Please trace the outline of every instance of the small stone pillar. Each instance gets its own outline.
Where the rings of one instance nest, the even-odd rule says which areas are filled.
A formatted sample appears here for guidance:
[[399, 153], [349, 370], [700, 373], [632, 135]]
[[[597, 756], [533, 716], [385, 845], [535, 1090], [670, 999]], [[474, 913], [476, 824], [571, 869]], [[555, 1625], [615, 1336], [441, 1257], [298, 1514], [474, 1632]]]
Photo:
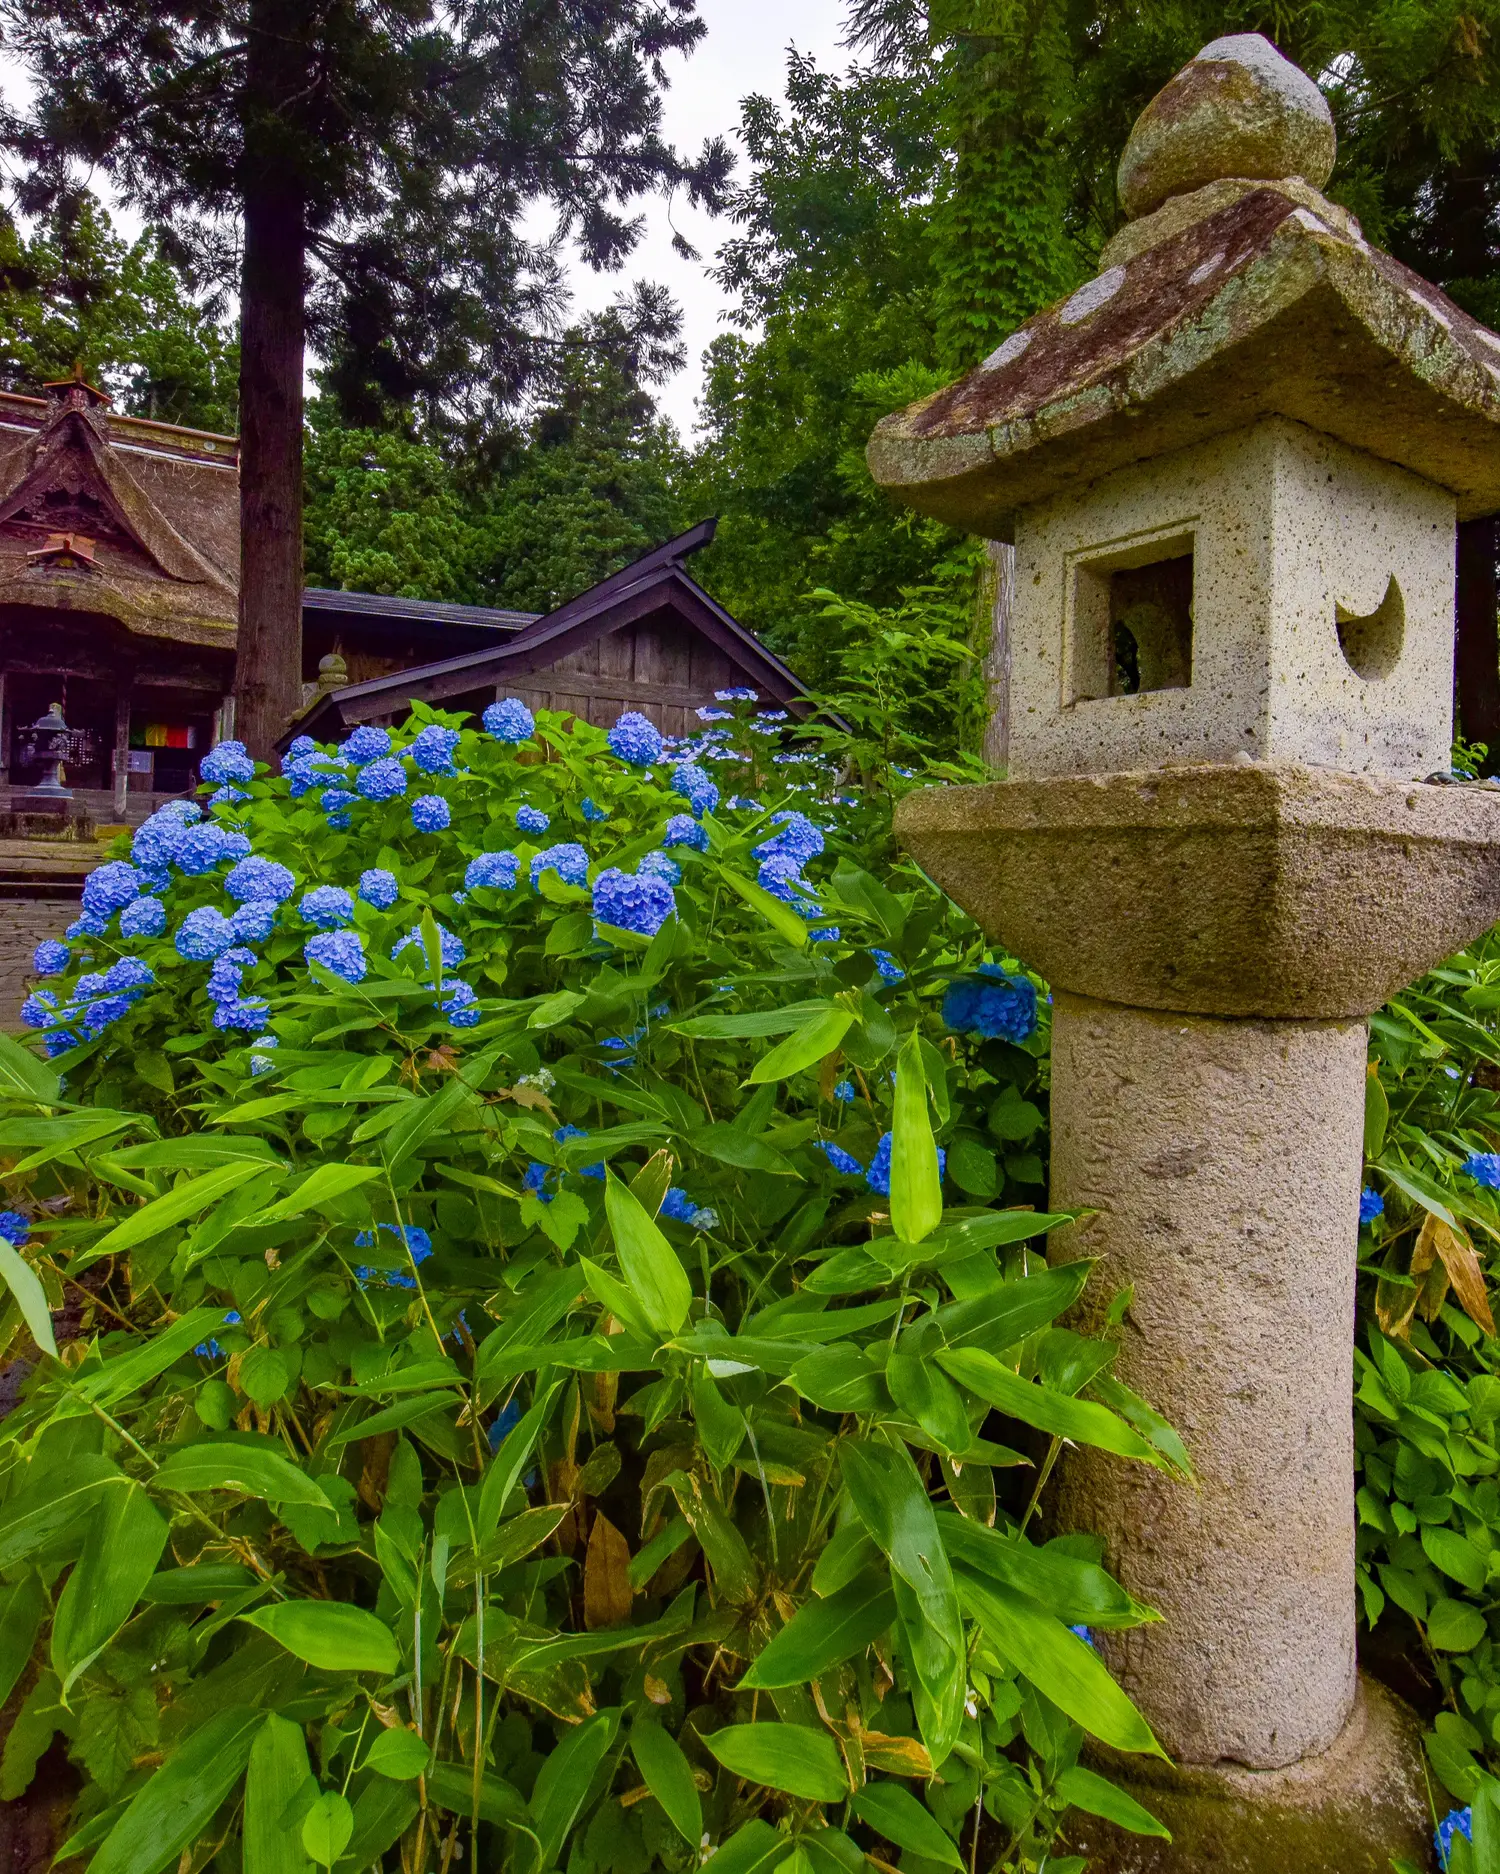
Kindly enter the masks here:
[[1398, 988], [1478, 933], [1500, 912], [1500, 791], [1449, 781], [1456, 522], [1500, 508], [1500, 339], [1363, 239], [1356, 222], [1319, 193], [1334, 164], [1333, 125], [1318, 89], [1258, 35], [1215, 40], [1145, 110], [1119, 167], [1127, 223], [1104, 250], [1098, 276], [1024, 325], [966, 378], [879, 425], [868, 451], [875, 478], [924, 513], [1015, 546], [1006, 781], [909, 796], [897, 833], [939, 883], [1054, 987], [1052, 1203], [1090, 1212], [1052, 1252], [1100, 1260], [1087, 1308], [1134, 1287], [1118, 1368], [1185, 1436], [1198, 1473], [1196, 1489], [1090, 1451], [1068, 1454], [1054, 1500], [1060, 1526], [1097, 1531], [1119, 1576], [1165, 1621], [1100, 1643], [1177, 1764], [1112, 1763], [1176, 1833], [1170, 1848], [1085, 1821], [1074, 1834], [1099, 1869], [1384, 1874], [1393, 1853], [1426, 1862], [1428, 1821], [1416, 1729], [1396, 1700], [1356, 1675], [1351, 1375], [1367, 1016]]

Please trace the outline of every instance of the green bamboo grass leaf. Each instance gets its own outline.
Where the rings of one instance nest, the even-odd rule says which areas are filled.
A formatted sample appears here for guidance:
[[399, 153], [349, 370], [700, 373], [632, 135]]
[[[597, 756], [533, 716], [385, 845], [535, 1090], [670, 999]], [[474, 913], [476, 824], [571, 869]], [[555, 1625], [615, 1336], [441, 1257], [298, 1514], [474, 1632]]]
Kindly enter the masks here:
[[936, 1144], [933, 1136], [919, 1032], [913, 1028], [898, 1057], [897, 1078], [893, 1111], [890, 1180], [890, 1217], [894, 1235], [905, 1243], [920, 1244], [941, 1223], [943, 1207]]
[[798, 1724], [761, 1722], [728, 1726], [703, 1737], [702, 1742], [712, 1755], [734, 1775], [805, 1800], [828, 1802], [843, 1800], [849, 1793], [849, 1782], [836, 1745], [829, 1733]]
[[87, 1251], [86, 1260], [92, 1262], [106, 1255], [123, 1253], [172, 1226], [203, 1212], [253, 1177], [269, 1178], [277, 1174], [260, 1161], [234, 1162], [189, 1180], [128, 1215]]
[[168, 1526], [140, 1485], [134, 1483], [106, 1492], [92, 1514], [82, 1550], [59, 1599], [52, 1626], [50, 1662], [60, 1681], [64, 1700], [73, 1682], [105, 1649], [128, 1620], [152, 1576], [167, 1540]]
[[1081, 1259], [990, 1287], [971, 1299], [955, 1301], [936, 1309], [931, 1319], [944, 1344], [951, 1350], [977, 1348], [997, 1356], [1068, 1310], [1082, 1293], [1095, 1265]]
[[922, 1344], [922, 1338], [909, 1330], [892, 1352], [885, 1367], [885, 1382], [899, 1411], [914, 1421], [942, 1450], [952, 1455], [968, 1449], [973, 1436], [961, 1392], [932, 1359], [933, 1347]]
[[130, 1395], [141, 1391], [182, 1357], [224, 1325], [226, 1308], [220, 1306], [194, 1308], [163, 1330], [150, 1336], [128, 1353], [107, 1360], [103, 1366], [72, 1385], [73, 1395], [89, 1404], [111, 1407]]
[[659, 1339], [633, 1291], [626, 1285], [587, 1257], [579, 1257], [579, 1264], [590, 1292], [598, 1303], [637, 1337], [654, 1345]]
[[17, 1162], [8, 1175], [12, 1177], [23, 1177], [70, 1152], [81, 1152], [87, 1147], [135, 1126], [143, 1127], [150, 1123], [134, 1115], [119, 1113], [73, 1113], [45, 1123], [57, 1129], [55, 1135]]
[[896, 1783], [884, 1781], [868, 1785], [854, 1796], [851, 1807], [858, 1817], [895, 1845], [925, 1859], [962, 1869], [964, 1862], [954, 1842], [923, 1804], [908, 1790]]
[[826, 1000], [810, 1000], [774, 1009], [735, 1014], [690, 1017], [667, 1025], [670, 1032], [701, 1039], [758, 1039], [792, 1032], [816, 1015], [833, 1011], [838, 1005]]
[[[457, 1815], [470, 1816], [474, 1810], [475, 1789], [472, 1766], [463, 1763], [439, 1762], [428, 1773], [425, 1785], [428, 1800]], [[478, 1812], [480, 1819], [502, 1827], [526, 1827], [527, 1806], [519, 1791], [502, 1777], [486, 1770], [481, 1773], [478, 1791]]]
[[1043, 1612], [1028, 1597], [1001, 1586], [992, 1579], [982, 1580], [961, 1563], [955, 1571], [960, 1599], [982, 1627], [988, 1641], [1003, 1658], [1085, 1730], [1113, 1748], [1124, 1751], [1165, 1756], [1144, 1718], [1113, 1679], [1096, 1653], [1061, 1621]]
[[531, 1407], [506, 1435], [487, 1468], [480, 1491], [475, 1516], [475, 1545], [485, 1545], [496, 1530], [506, 1502], [526, 1469], [538, 1440], [547, 1422], [562, 1384], [559, 1379], [539, 1388]]
[[1040, 1430], [1123, 1457], [1144, 1461], [1164, 1470], [1169, 1469], [1165, 1457], [1106, 1406], [1054, 1391], [1039, 1382], [1026, 1381], [992, 1355], [977, 1348], [938, 1352], [938, 1363], [973, 1394], [992, 1407]]
[[719, 1865], [716, 1874], [771, 1874], [771, 1870], [788, 1858], [791, 1852], [787, 1837], [760, 1818], [755, 1818], [745, 1824], [717, 1850], [712, 1858]]
[[29, 1661], [48, 1603], [36, 1574], [28, 1574], [12, 1586], [0, 1588], [0, 1706], [4, 1705]]
[[658, 1722], [637, 1718], [631, 1727], [630, 1747], [643, 1780], [679, 1833], [696, 1853], [703, 1831], [702, 1806], [691, 1766], [676, 1739]]
[[317, 1601], [286, 1601], [238, 1616], [241, 1620], [267, 1634], [288, 1651], [321, 1670], [337, 1672], [373, 1672], [385, 1677], [395, 1672], [399, 1664], [398, 1646], [389, 1628], [371, 1612], [352, 1605]]
[[1172, 1841], [1171, 1832], [1143, 1806], [1107, 1779], [1084, 1767], [1076, 1765], [1062, 1773], [1055, 1786], [1056, 1794], [1072, 1806], [1109, 1821], [1131, 1833]]
[[835, 1008], [818, 1013], [759, 1060], [749, 1076], [750, 1084], [761, 1084], [785, 1080], [821, 1061], [838, 1047], [853, 1024], [854, 1015], [846, 1009]]
[[886, 1569], [869, 1571], [826, 1598], [805, 1602], [755, 1659], [737, 1689], [778, 1689], [811, 1681], [831, 1667], [857, 1655], [890, 1626], [896, 1615], [896, 1604]]
[[844, 1484], [870, 1536], [888, 1557], [897, 1585], [897, 1603], [915, 1673], [915, 1704], [918, 1726], [935, 1765], [943, 1762], [957, 1740], [964, 1716], [966, 1643], [956, 1587], [930, 1500], [907, 1447], [868, 1440], [842, 1445], [840, 1463]]
[[338, 1791], [327, 1790], [316, 1797], [303, 1819], [300, 1832], [302, 1845], [312, 1860], [330, 1870], [346, 1849], [353, 1835], [355, 1823], [354, 1812], [347, 1798]]
[[692, 1302], [692, 1287], [675, 1251], [635, 1195], [611, 1173], [606, 1177], [605, 1198], [606, 1214], [623, 1274], [646, 1320], [662, 1339], [677, 1333], [686, 1321]]
[[461, 1394], [435, 1391], [422, 1396], [412, 1397], [334, 1431], [322, 1442], [321, 1451], [327, 1453], [339, 1449], [350, 1442], [416, 1424], [439, 1413], [458, 1410], [462, 1403]]
[[537, 1847], [536, 1870], [546, 1870], [552, 1867], [582, 1806], [594, 1774], [617, 1735], [621, 1714], [617, 1707], [599, 1711], [570, 1730], [548, 1755], [537, 1777], [530, 1804]]
[[364, 1761], [365, 1768], [396, 1781], [410, 1781], [427, 1774], [432, 1762], [432, 1751], [425, 1741], [415, 1732], [401, 1725], [381, 1731], [368, 1748]]
[[294, 1190], [265, 1210], [247, 1219], [247, 1224], [254, 1227], [263, 1227], [302, 1215], [338, 1198], [363, 1185], [382, 1176], [380, 1168], [337, 1163], [321, 1164]]
[[1160, 1618], [1154, 1611], [1137, 1602], [1105, 1569], [1054, 1546], [1040, 1547], [946, 1510], [938, 1512], [938, 1521], [950, 1560], [1026, 1595], [1069, 1626], [1082, 1625], [1107, 1629], [1125, 1628]]
[[115, 1464], [100, 1454], [76, 1452], [55, 1470], [49, 1466], [34, 1470], [23, 1487], [0, 1508], [0, 1568], [9, 1569], [50, 1542], [82, 1516], [94, 1509], [100, 1491], [111, 1487], [126, 1488], [127, 1479]]
[[275, 1503], [287, 1503], [323, 1509], [334, 1508], [321, 1487], [288, 1458], [276, 1452], [258, 1447], [216, 1443], [173, 1447], [151, 1481], [154, 1488], [192, 1494], [212, 1490], [227, 1490]]
[[182, 1744], [139, 1791], [104, 1840], [89, 1864], [91, 1874], [157, 1874], [177, 1861], [183, 1850], [203, 1831], [246, 1768], [255, 1737], [266, 1719], [261, 1710], [235, 1707], [214, 1714], [200, 1725], [189, 1729]]
[[42, 1283], [15, 1247], [6, 1239], [0, 1237], [0, 1283], [9, 1289], [38, 1348], [53, 1359], [57, 1359], [57, 1348], [50, 1313]]
[[212, 1169], [227, 1164], [252, 1160], [260, 1164], [279, 1163], [269, 1142], [253, 1133], [225, 1138], [187, 1136], [110, 1150], [108, 1157], [113, 1165], [129, 1169]]
[[310, 1859], [301, 1840], [301, 1813], [316, 1795], [302, 1726], [271, 1712], [252, 1743], [246, 1775], [242, 1845], [244, 1874], [308, 1874]]
[[759, 885], [726, 866], [719, 869], [718, 877], [748, 905], [759, 913], [784, 941], [799, 949], [806, 946], [808, 939], [806, 923], [789, 905], [774, 897]]
[[689, 1132], [688, 1141], [694, 1151], [738, 1169], [800, 1179], [802, 1175], [786, 1157], [762, 1138], [751, 1135], [725, 1122], [717, 1122]]
[[60, 1075], [9, 1035], [0, 1031], [0, 1090], [8, 1095], [30, 1100], [42, 1105], [56, 1106], [61, 1103]]

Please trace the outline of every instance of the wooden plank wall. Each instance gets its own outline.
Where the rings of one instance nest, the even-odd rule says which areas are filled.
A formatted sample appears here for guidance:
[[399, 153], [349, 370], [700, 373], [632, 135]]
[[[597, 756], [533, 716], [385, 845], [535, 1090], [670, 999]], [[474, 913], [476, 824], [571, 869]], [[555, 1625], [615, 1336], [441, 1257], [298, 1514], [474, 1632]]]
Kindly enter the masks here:
[[715, 690], [749, 683], [751, 678], [720, 649], [694, 631], [648, 621], [596, 639], [551, 666], [504, 686], [504, 692], [536, 707], [570, 712], [600, 726], [610, 726], [624, 710], [638, 710], [668, 735], [683, 735], [701, 728], [695, 709], [712, 703]]

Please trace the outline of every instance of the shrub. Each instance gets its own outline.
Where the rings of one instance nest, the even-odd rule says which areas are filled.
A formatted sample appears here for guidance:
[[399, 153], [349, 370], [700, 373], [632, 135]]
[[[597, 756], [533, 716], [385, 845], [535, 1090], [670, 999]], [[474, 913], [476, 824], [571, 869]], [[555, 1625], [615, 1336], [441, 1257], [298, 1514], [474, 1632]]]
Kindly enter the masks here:
[[[1089, 1270], [1037, 1254], [1058, 1217], [1037, 1213], [1045, 1003], [914, 870], [868, 869], [889, 838], [884, 796], [831, 797], [827, 774], [737, 697], [690, 750], [613, 749], [604, 731], [502, 705], [492, 735], [422, 710], [395, 737], [360, 729], [341, 753], [299, 744], [281, 775], [225, 784], [205, 819], [159, 814], [123, 849], [103, 908], [29, 1007], [51, 1060], [0, 1045], [0, 1148], [12, 1158], [0, 1269], [40, 1355], [3, 1435], [4, 1672], [33, 1674], [0, 1767], [0, 1795], [17, 1796], [56, 1732], [83, 1778], [64, 1856], [93, 1855], [96, 1874], [296, 1865], [447, 1867], [460, 1847], [525, 1874], [694, 1868], [706, 1843], [722, 1868], [858, 1869], [863, 1850], [956, 1866], [984, 1831], [986, 1864], [1047, 1866], [1071, 1804], [1159, 1833], [1146, 1812], [1077, 1761], [1086, 1732], [1127, 1751], [1156, 1746], [1090, 1639], [1146, 1620], [1085, 1539], [1032, 1540], [1035, 1501], [1063, 1436], [1181, 1473], [1182, 1447], [1146, 1404], [1119, 1387], [1089, 1399], [1113, 1352], [1057, 1326]], [[54, 1351], [49, 1306], [86, 1306], [93, 1330]]]

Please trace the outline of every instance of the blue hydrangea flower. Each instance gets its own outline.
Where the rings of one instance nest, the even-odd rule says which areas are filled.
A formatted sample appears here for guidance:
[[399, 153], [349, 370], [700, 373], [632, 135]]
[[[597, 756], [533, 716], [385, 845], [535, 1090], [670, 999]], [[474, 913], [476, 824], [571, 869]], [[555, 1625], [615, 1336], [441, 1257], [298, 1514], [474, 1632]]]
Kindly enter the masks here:
[[242, 741], [232, 740], [218, 743], [200, 763], [200, 776], [205, 781], [213, 783], [249, 783], [255, 779], [255, 765]]
[[[456, 968], [465, 960], [466, 950], [462, 940], [439, 924], [438, 929], [442, 967], [446, 970]], [[414, 926], [394, 943], [390, 954], [393, 960], [411, 945], [416, 945], [425, 959], [425, 950], [422, 945], [420, 927]]]
[[732, 711], [703, 706], [697, 709], [695, 713], [700, 720], [707, 723], [714, 723], [734, 720]]
[[701, 851], [707, 851], [708, 843], [708, 832], [690, 814], [677, 814], [669, 818], [663, 831], [662, 844], [664, 848], [682, 845]]
[[270, 936], [275, 925], [278, 908], [277, 902], [269, 898], [251, 900], [237, 908], [230, 919], [236, 942], [262, 942]]
[[245, 969], [254, 965], [256, 959], [252, 952], [237, 946], [221, 954], [214, 962], [210, 971], [206, 990], [210, 998], [217, 1001], [234, 999], [238, 995], [241, 979]]
[[641, 859], [637, 867], [638, 874], [645, 876], [654, 876], [673, 886], [681, 882], [681, 867], [664, 852], [659, 850], [649, 852]]
[[36, 974], [45, 977], [59, 974], [66, 970], [71, 960], [71, 953], [67, 944], [56, 940], [44, 940], [36, 946], [33, 955], [33, 969]]
[[[554, 1131], [553, 1136], [555, 1142], [562, 1145], [575, 1138], [585, 1138], [589, 1135], [584, 1128], [571, 1124], [565, 1124]], [[603, 1181], [607, 1173], [603, 1160], [579, 1167], [580, 1175]]]
[[588, 855], [582, 846], [572, 841], [550, 846], [538, 852], [530, 863], [530, 883], [535, 887], [544, 871], [552, 869], [565, 884], [581, 886], [587, 882]]
[[701, 818], [704, 813], [714, 811], [720, 799], [720, 791], [710, 775], [693, 761], [687, 761], [679, 764], [673, 771], [671, 783], [674, 791], [686, 798], [695, 818]]
[[119, 928], [121, 935], [128, 938], [151, 938], [161, 935], [166, 927], [167, 915], [165, 906], [159, 898], [152, 896], [135, 898], [121, 913]]
[[653, 936], [676, 911], [675, 896], [671, 885], [664, 879], [650, 873], [628, 874], [618, 868], [609, 868], [599, 874], [594, 884], [592, 905], [594, 917], [602, 923], [648, 936]]
[[[401, 1226], [388, 1222], [378, 1224], [378, 1229], [401, 1238], [413, 1262], [421, 1266], [432, 1254], [433, 1247], [430, 1235], [424, 1228], [415, 1225]], [[367, 1231], [358, 1231], [355, 1237], [355, 1246], [365, 1248], [372, 1247], [376, 1239], [374, 1233]]]
[[251, 797], [246, 791], [229, 784], [223, 784], [209, 798], [208, 806], [233, 805], [247, 800]]
[[640, 712], [628, 711], [620, 716], [608, 733], [608, 745], [612, 753], [624, 761], [640, 766], [648, 766], [660, 759], [663, 749], [662, 737], [654, 724]]
[[47, 991], [37, 991], [28, 996], [21, 1005], [20, 1014], [21, 1020], [28, 1026], [36, 1028], [44, 1027], [55, 1018], [57, 1007], [56, 996]]
[[388, 755], [392, 739], [387, 729], [374, 725], [361, 725], [354, 730], [339, 748], [338, 755], [346, 761], [362, 767]]
[[905, 972], [891, 952], [880, 949], [873, 949], [870, 953], [874, 961], [881, 982], [889, 986], [897, 984], [904, 980]]
[[547, 831], [550, 825], [550, 816], [529, 804], [523, 804], [515, 813], [515, 824], [518, 829], [526, 833], [541, 833]]
[[236, 934], [230, 921], [214, 907], [202, 907], [188, 914], [177, 931], [174, 942], [178, 954], [190, 961], [208, 961], [230, 948], [236, 942]]
[[106, 973], [94, 971], [86, 973], [76, 983], [74, 991], [75, 998], [86, 998], [105, 993], [107, 986]]
[[416, 736], [406, 752], [422, 772], [430, 774], [453, 774], [455, 770], [453, 755], [460, 739], [460, 731], [437, 724], [428, 724]]
[[552, 1168], [533, 1160], [529, 1162], [523, 1177], [523, 1189], [533, 1193], [544, 1203], [550, 1203], [553, 1195], [544, 1188]]
[[362, 941], [356, 932], [348, 930], [321, 931], [308, 940], [303, 949], [304, 958], [309, 964], [316, 963], [351, 983], [359, 983], [367, 973], [367, 962]]
[[757, 874], [759, 885], [771, 895], [798, 908], [807, 914], [816, 910], [809, 883], [802, 877], [798, 862], [790, 855], [774, 854], [760, 862]]
[[841, 930], [839, 926], [831, 925], [809, 932], [809, 940], [816, 943], [837, 942], [841, 937]]
[[225, 879], [224, 890], [235, 900], [242, 903], [254, 900], [270, 900], [276, 903], [282, 903], [291, 896], [296, 886], [295, 875], [285, 866], [258, 856], [249, 856], [235, 865]]
[[518, 1398], [512, 1397], [501, 1409], [489, 1428], [487, 1438], [492, 1453], [497, 1452], [505, 1437], [518, 1424], [522, 1414], [522, 1407]]
[[[868, 1169], [864, 1174], [867, 1187], [877, 1195], [889, 1196], [892, 1149], [893, 1141], [891, 1132], [885, 1132], [878, 1143], [875, 1154]], [[945, 1175], [946, 1163], [946, 1151], [940, 1146], [937, 1150], [939, 1180]]]
[[485, 730], [496, 739], [505, 743], [519, 743], [530, 738], [534, 730], [534, 721], [531, 710], [519, 699], [507, 698], [490, 705], [483, 713], [482, 720]]
[[944, 1023], [956, 1033], [972, 1033], [988, 1038], [1002, 1038], [1018, 1045], [1028, 1039], [1036, 1027], [1036, 991], [1029, 979], [1009, 976], [996, 965], [981, 965], [978, 976], [954, 978], [945, 996], [942, 1012]]
[[776, 855], [788, 856], [796, 861], [799, 870], [824, 851], [825, 843], [823, 832], [801, 812], [786, 810], [773, 815], [772, 824], [779, 830], [754, 849], [754, 856], [761, 860]]
[[458, 1027], [469, 1027], [477, 1025], [482, 1015], [477, 995], [471, 985], [461, 980], [444, 983], [441, 999], [441, 1006], [451, 1025]]
[[288, 766], [317, 752], [317, 745], [312, 738], [304, 734], [294, 739], [282, 761], [282, 773], [286, 774]]
[[865, 1169], [853, 1156], [833, 1141], [824, 1139], [816, 1141], [818, 1148], [823, 1151], [833, 1169], [843, 1175], [850, 1176], [863, 1176]]
[[332, 818], [345, 816], [353, 804], [357, 803], [359, 795], [340, 785], [326, 788], [319, 798], [319, 807]]
[[586, 796], [581, 804], [581, 812], [586, 822], [597, 823], [605, 820], [609, 817], [607, 810], [600, 806], [590, 797]]
[[835, 1101], [842, 1104], [852, 1102], [856, 1096], [856, 1089], [850, 1080], [846, 1079], [837, 1083], [834, 1089], [834, 1097]]
[[130, 1011], [133, 997], [123, 996], [104, 996], [90, 1003], [83, 1013], [80, 1024], [85, 1038], [94, 1039]]
[[111, 993], [139, 993], [154, 983], [155, 977], [152, 968], [139, 957], [126, 957], [118, 960], [104, 973], [104, 988]]
[[124, 861], [112, 861], [91, 872], [84, 882], [82, 900], [85, 910], [105, 918], [123, 909], [140, 894], [141, 878], [135, 867]]
[[673, 1220], [690, 1224], [698, 1208], [685, 1189], [678, 1187], [670, 1187], [661, 1203], [659, 1214]]
[[355, 784], [358, 793], [367, 799], [381, 801], [393, 799], [405, 793], [407, 788], [407, 774], [401, 762], [394, 758], [379, 758], [360, 769]]
[[1376, 1191], [1368, 1186], [1361, 1191], [1359, 1203], [1359, 1221], [1362, 1226], [1370, 1223], [1383, 1214], [1384, 1208], [1383, 1197]]
[[352, 920], [354, 913], [353, 901], [348, 891], [339, 886], [324, 885], [315, 888], [304, 895], [298, 908], [303, 920], [321, 929], [331, 929], [346, 925]]
[[485, 888], [510, 890], [515, 886], [519, 863], [518, 857], [514, 852], [506, 851], [480, 853], [469, 864], [463, 877], [466, 890]]
[[[209, 822], [192, 826], [183, 830], [170, 857], [173, 864], [189, 876], [203, 876], [239, 854], [241, 839], [216, 823]], [[243, 841], [244, 849], [248, 851], [248, 841]]]
[[74, 1034], [65, 1030], [52, 1030], [43, 1039], [44, 1050], [49, 1058], [54, 1059], [79, 1045], [79, 1038]]
[[272, 1070], [276, 1064], [274, 1058], [268, 1054], [257, 1051], [251, 1054], [249, 1063], [250, 1071], [254, 1078]]
[[168, 803], [148, 817], [132, 836], [131, 857], [139, 867], [162, 869], [173, 861], [188, 826], [200, 818], [198, 806], [190, 801]]
[[347, 778], [346, 771], [350, 764], [333, 755], [317, 753], [285, 768], [292, 799], [300, 799], [315, 787], [326, 786], [332, 781], [343, 788]]
[[20, 1248], [30, 1237], [30, 1220], [22, 1213], [10, 1210], [0, 1211], [0, 1237], [7, 1241], [14, 1247]]
[[432, 833], [446, 829], [452, 820], [448, 802], [441, 795], [423, 795], [413, 800], [411, 804], [411, 816], [414, 826], [419, 832]]
[[1073, 1625], [1068, 1629], [1087, 1646], [1094, 1648], [1094, 1640], [1091, 1629], [1086, 1625]]
[[71, 942], [85, 936], [104, 936], [107, 930], [107, 921], [97, 914], [85, 911], [70, 925], [65, 929], [64, 937]]
[[362, 872], [358, 885], [358, 896], [366, 903], [378, 910], [389, 910], [396, 902], [399, 896], [399, 881], [388, 869], [372, 868]]
[[1456, 1809], [1449, 1812], [1440, 1823], [1434, 1835], [1434, 1841], [1441, 1868], [1447, 1870], [1454, 1836], [1460, 1836], [1467, 1841], [1472, 1841], [1472, 1807], [1466, 1807], [1461, 1810]]
[[216, 1003], [212, 1020], [213, 1027], [220, 1031], [240, 1029], [252, 1031], [262, 1026], [268, 1015], [268, 1004], [263, 999], [243, 1000], [236, 998]]
[[762, 803], [752, 797], [734, 796], [727, 804], [730, 810], [758, 812], [762, 811]]
[[1489, 1188], [1500, 1189], [1500, 1153], [1477, 1153], [1471, 1155], [1464, 1163], [1462, 1170], [1477, 1182]]
[[759, 696], [755, 689], [743, 686], [736, 686], [714, 691], [715, 699], [721, 702], [732, 702], [736, 701], [759, 702]]

